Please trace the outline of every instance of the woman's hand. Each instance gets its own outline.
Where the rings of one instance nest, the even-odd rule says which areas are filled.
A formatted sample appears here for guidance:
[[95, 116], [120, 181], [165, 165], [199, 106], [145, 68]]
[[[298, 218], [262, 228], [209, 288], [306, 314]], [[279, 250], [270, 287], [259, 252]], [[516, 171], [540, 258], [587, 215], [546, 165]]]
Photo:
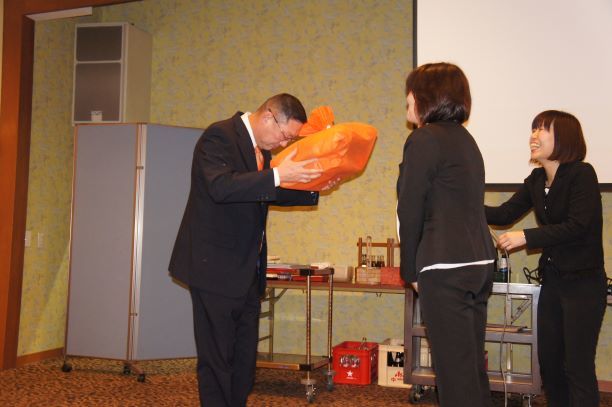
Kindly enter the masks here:
[[525, 236], [524, 231], [511, 231], [504, 233], [498, 237], [498, 246], [500, 249], [508, 251], [513, 249], [522, 247], [526, 244], [526, 240]]

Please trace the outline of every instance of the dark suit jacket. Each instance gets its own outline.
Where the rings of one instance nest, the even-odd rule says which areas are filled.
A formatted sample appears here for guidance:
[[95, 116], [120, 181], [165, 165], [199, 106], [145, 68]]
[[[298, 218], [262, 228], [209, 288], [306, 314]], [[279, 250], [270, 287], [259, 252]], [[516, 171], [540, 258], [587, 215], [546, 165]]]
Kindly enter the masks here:
[[601, 197], [596, 173], [590, 164], [582, 162], [560, 164], [547, 196], [544, 191], [546, 176], [543, 168], [535, 168], [517, 192], [505, 203], [498, 207], [485, 207], [487, 222], [494, 225], [508, 225], [513, 223], [533, 207], [539, 227], [524, 230], [528, 249], [544, 249], [539, 263], [550, 262], [562, 273], [576, 273], [603, 268], [602, 225], [602, 210]]
[[401, 258], [400, 269], [402, 277], [407, 283], [416, 281], [418, 272], [424, 267], [440, 263], [465, 263], [495, 259], [495, 251], [484, 214], [484, 166], [481, 154], [473, 138], [462, 125], [452, 122], [436, 122], [414, 130], [406, 141], [397, 185], [399, 230]]
[[191, 189], [170, 262], [169, 269], [172, 277], [190, 286], [231, 297], [240, 297], [245, 295], [255, 276], [256, 270], [259, 270], [260, 293], [264, 291], [267, 253], [265, 230], [269, 202], [280, 206], [298, 205], [317, 205], [318, 193], [275, 188], [273, 170], [268, 167], [271, 157], [270, 151], [264, 151], [264, 170], [258, 171], [253, 145], [246, 127], [240, 117], [242, 113], [238, 112], [232, 118], [212, 124], [205, 131], [195, 146], [191, 174]]

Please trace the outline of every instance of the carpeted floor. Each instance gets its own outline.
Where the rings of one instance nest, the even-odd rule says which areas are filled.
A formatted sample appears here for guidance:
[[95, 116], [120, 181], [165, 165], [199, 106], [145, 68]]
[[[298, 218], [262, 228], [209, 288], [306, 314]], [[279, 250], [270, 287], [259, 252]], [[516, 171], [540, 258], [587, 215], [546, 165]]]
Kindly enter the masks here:
[[[139, 362], [139, 366], [147, 373], [144, 383], [138, 382], [135, 375], [124, 375], [122, 362], [88, 358], [70, 358], [73, 370], [67, 374], [61, 371], [62, 359], [52, 359], [15, 369], [0, 371], [0, 407], [102, 406], [198, 406], [195, 372], [195, 363], [193, 359]], [[384, 387], [374, 384], [365, 386], [335, 385], [333, 391], [326, 391], [324, 369], [319, 369], [312, 375], [319, 382], [313, 405], [338, 406], [408, 406], [408, 390]], [[299, 381], [306, 376], [304, 372], [258, 369], [255, 387], [247, 406], [292, 406], [307, 405], [304, 386]], [[429, 391], [417, 405], [426, 407], [435, 405], [433, 392]], [[512, 395], [507, 406], [521, 406], [520, 395]], [[602, 394], [602, 406], [612, 406], [612, 394]], [[504, 406], [502, 393], [494, 393], [495, 406]], [[532, 406], [546, 406], [544, 398], [540, 396], [533, 400]]]

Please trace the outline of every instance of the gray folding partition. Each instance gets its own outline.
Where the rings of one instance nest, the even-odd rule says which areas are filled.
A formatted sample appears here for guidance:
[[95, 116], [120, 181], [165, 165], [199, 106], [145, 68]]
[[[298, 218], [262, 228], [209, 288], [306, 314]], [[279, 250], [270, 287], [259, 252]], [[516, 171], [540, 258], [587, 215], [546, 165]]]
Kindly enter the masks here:
[[133, 367], [132, 361], [196, 356], [189, 291], [172, 281], [167, 270], [171, 252], [189, 191], [191, 162], [194, 146], [203, 130], [148, 124], [77, 125], [75, 139], [75, 162], [73, 188], [73, 211], [72, 215], [70, 280], [65, 355], [88, 356], [122, 360], [126, 362], [126, 368]]

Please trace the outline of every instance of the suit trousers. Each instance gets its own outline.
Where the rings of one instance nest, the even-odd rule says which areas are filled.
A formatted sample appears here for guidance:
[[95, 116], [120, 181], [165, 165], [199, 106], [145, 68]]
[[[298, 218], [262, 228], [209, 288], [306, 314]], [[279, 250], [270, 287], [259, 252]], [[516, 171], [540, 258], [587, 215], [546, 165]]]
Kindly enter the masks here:
[[543, 281], [538, 304], [538, 352], [542, 381], [549, 407], [564, 407], [568, 406], [595, 407], [599, 405], [599, 394], [595, 368], [595, 357], [598, 338], [606, 306], [606, 278], [604, 270], [598, 270], [593, 275], [570, 278], [563, 278], [551, 264], [543, 267]]
[[245, 297], [234, 298], [212, 293], [195, 287], [190, 288], [193, 306], [194, 326], [197, 354], [197, 374], [200, 402], [203, 407], [244, 407], [254, 382], [259, 331], [260, 299], [256, 274], [254, 269], [253, 282]]
[[486, 265], [472, 265], [449, 269], [431, 269], [419, 273], [418, 279], [419, 301], [430, 347], [440, 407], [492, 407], [489, 381], [485, 367], [484, 346], [487, 312], [487, 303], [492, 288], [493, 264]]

